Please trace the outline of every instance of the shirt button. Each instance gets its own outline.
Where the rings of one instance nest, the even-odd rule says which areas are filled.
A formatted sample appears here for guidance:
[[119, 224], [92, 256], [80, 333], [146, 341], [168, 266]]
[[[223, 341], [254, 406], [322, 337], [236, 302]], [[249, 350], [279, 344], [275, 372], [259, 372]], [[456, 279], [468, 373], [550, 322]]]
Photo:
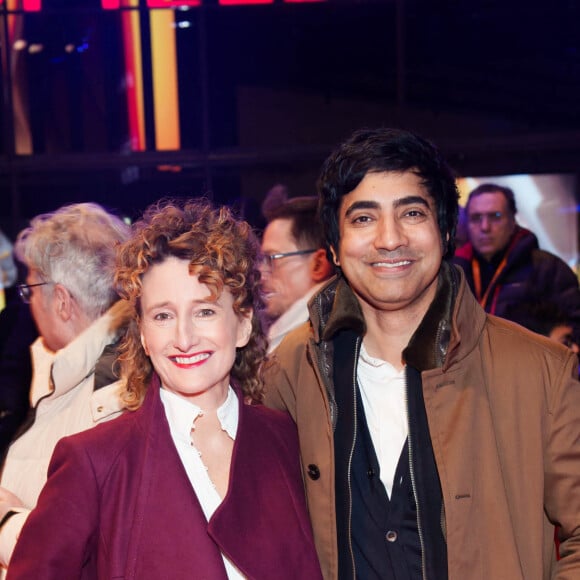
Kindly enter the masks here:
[[398, 535], [396, 531], [393, 531], [391, 530], [386, 533], [386, 537], [387, 541], [392, 543], [398, 540]]
[[318, 480], [320, 477], [320, 472], [318, 467], [314, 464], [310, 464], [309, 466], [308, 464], [308, 476], [313, 480]]
[[99, 413], [103, 412], [104, 408], [103, 406], [98, 406], [97, 408], [97, 412]]

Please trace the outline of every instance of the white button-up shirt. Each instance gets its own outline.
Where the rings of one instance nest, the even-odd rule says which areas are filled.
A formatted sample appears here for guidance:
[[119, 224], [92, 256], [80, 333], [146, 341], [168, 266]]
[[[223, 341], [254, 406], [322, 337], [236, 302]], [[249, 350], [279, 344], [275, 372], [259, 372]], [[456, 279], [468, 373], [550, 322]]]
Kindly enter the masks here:
[[[191, 432], [195, 427], [195, 420], [205, 412], [199, 407], [174, 393], [162, 388], [160, 394], [170, 428], [171, 435], [180, 458], [196, 495], [200, 503], [205, 516], [208, 521], [222, 501], [210, 477], [199, 452], [192, 443]], [[230, 385], [226, 400], [217, 410], [218, 419], [223, 430], [234, 440], [237, 432], [239, 416], [238, 398]], [[245, 578], [226, 556], [221, 553], [229, 580], [237, 580]]]
[[390, 499], [392, 493], [395, 473], [403, 447], [408, 435], [407, 410], [405, 400], [405, 370], [398, 371], [389, 363], [380, 359], [372, 357], [368, 354], [363, 343], [360, 353], [357, 370], [359, 386], [366, 418], [370, 434], [380, 467], [380, 477]]

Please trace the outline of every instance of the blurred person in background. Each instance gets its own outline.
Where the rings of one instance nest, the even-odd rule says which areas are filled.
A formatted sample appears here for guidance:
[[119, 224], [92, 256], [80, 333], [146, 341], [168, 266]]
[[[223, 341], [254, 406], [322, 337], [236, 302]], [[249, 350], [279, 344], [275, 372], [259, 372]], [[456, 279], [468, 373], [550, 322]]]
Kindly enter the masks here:
[[29, 408], [29, 392], [32, 376], [32, 365], [30, 347], [38, 335], [29, 307], [17, 297], [17, 300], [9, 300], [6, 306], [0, 313], [0, 459], [4, 456], [7, 447], [12, 440], [16, 432], [25, 419]]
[[270, 203], [264, 213], [268, 222], [262, 236], [262, 260], [261, 264], [262, 286], [266, 308], [266, 315], [270, 325], [268, 330], [269, 352], [273, 351], [280, 343], [286, 334], [303, 323], [308, 319], [308, 301], [327, 279], [333, 275], [334, 267], [327, 257], [321, 225], [317, 217], [317, 198], [313, 196], [283, 199], [277, 204]]
[[506, 313], [507, 318], [537, 333], [547, 337], [567, 347], [577, 354], [580, 352], [580, 348], [574, 335], [574, 330], [568, 318], [558, 305], [547, 301], [542, 300], [534, 302], [526, 301], [512, 305]]
[[0, 310], [2, 310], [6, 303], [6, 299], [4, 289], [13, 286], [17, 279], [18, 273], [16, 265], [13, 256], [13, 244], [5, 234], [0, 229]]
[[506, 312], [505, 317], [510, 320], [536, 333], [546, 337], [568, 348], [578, 356], [580, 353], [580, 349], [579, 338], [575, 335], [573, 327], [568, 317], [560, 308], [557, 304], [544, 300], [531, 301], [527, 300], [522, 302], [511, 305]]
[[[6, 306], [0, 313], [0, 464], [7, 447], [12, 440], [16, 432], [25, 419], [29, 408], [29, 392], [32, 376], [32, 366], [30, 346], [38, 336], [38, 332], [28, 305], [22, 302], [18, 294], [18, 287], [14, 285], [5, 290]], [[26, 267], [16, 260], [18, 274], [16, 281], [26, 279]]]
[[475, 188], [470, 194], [466, 205], [467, 219], [468, 243], [457, 249], [453, 262], [463, 268], [469, 285], [481, 306], [489, 313], [508, 318], [507, 314], [511, 306], [523, 301], [537, 301], [542, 300], [557, 303], [572, 325], [576, 336], [580, 334], [580, 291], [577, 277], [572, 269], [560, 258], [539, 248], [537, 237], [530, 231], [516, 224], [517, 211], [514, 193], [510, 188], [487, 182]]
[[40, 337], [30, 347], [34, 371], [30, 392], [31, 413], [10, 446], [3, 463], [0, 485], [0, 562], [3, 567], [7, 566], [20, 531], [36, 501], [46, 478], [47, 467], [55, 446], [61, 437], [82, 431], [118, 415], [123, 409], [120, 393], [120, 383], [113, 368], [116, 355], [116, 343], [126, 327], [129, 310], [114, 291], [113, 282], [116, 246], [127, 238], [129, 231], [125, 223], [96, 204], [83, 203], [65, 206], [53, 212], [38, 216], [18, 235], [15, 246], [15, 255], [27, 268], [26, 282], [17, 288], [24, 303], [29, 305]]

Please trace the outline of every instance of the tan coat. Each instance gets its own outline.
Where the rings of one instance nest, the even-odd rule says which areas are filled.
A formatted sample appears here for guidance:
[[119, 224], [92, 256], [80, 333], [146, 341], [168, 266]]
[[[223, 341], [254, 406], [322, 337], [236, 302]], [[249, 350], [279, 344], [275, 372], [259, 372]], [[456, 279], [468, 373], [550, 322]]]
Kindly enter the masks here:
[[[486, 315], [467, 288], [462, 274], [453, 310], [450, 341], [444, 366], [422, 372], [423, 390], [432, 443], [443, 493], [450, 580], [548, 580], [580, 580], [580, 385], [576, 380], [576, 356], [561, 346], [503, 320]], [[322, 376], [333, 376], [328, 370], [320, 371], [321, 349], [329, 345], [318, 336], [317, 297], [312, 300], [311, 320], [286, 338], [276, 352], [279, 364], [274, 365], [268, 378], [267, 405], [288, 410], [298, 425], [305, 483], [317, 549], [326, 580], [338, 577], [334, 493], [334, 451], [328, 388]], [[562, 527], [561, 559], [554, 568], [554, 522]], [[352, 307], [337, 303], [332, 316], [341, 309], [352, 317]]]

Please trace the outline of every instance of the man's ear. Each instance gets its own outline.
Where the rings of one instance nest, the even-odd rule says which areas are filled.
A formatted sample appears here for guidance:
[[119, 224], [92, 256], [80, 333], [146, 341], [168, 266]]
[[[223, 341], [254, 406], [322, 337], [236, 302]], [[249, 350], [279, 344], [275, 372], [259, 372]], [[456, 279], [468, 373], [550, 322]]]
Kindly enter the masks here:
[[333, 246], [330, 246], [330, 251], [332, 255], [335, 266], [340, 267], [340, 261], [337, 253]]
[[451, 237], [449, 232], [447, 232], [443, 244], [443, 253], [445, 254], [447, 251], [449, 247], [449, 244]]
[[311, 269], [311, 274], [312, 280], [316, 283], [321, 282], [331, 276], [333, 269], [332, 264], [328, 260], [326, 250], [320, 247], [312, 256]]
[[69, 291], [62, 285], [58, 283], [54, 285], [54, 291], [52, 299], [58, 316], [62, 321], [66, 322], [70, 320], [73, 314], [74, 300]]

